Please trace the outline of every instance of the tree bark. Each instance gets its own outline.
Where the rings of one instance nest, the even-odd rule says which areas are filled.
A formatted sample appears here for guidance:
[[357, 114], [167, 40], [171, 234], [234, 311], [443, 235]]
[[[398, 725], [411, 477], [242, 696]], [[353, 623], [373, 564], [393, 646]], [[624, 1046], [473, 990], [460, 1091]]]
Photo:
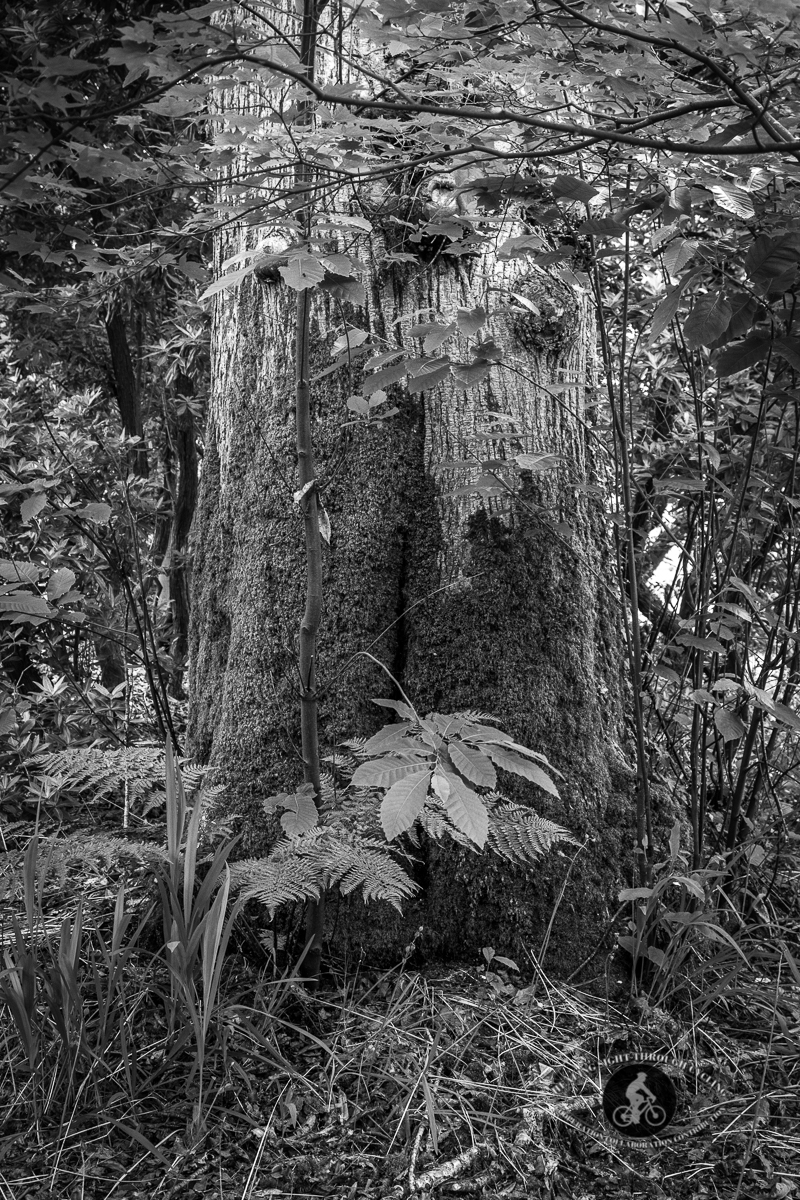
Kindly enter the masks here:
[[122, 315], [118, 311], [111, 314], [105, 322], [116, 388], [117, 400], [125, 436], [142, 439], [131, 454], [133, 471], [141, 477], [146, 478], [148, 474], [148, 463], [146, 447], [143, 440], [143, 423], [141, 410], [140, 391], [130, 352], [128, 337]]
[[[171, 529], [169, 581], [172, 612], [172, 636], [171, 655], [173, 663], [170, 680], [170, 692], [176, 698], [185, 700], [184, 681], [189, 641], [191, 560], [187, 548], [197, 501], [199, 474], [195, 422], [190, 408], [186, 405], [177, 417], [174, 439], [178, 471], [178, 483]], [[176, 384], [177, 395], [190, 396], [193, 391], [192, 381], [181, 373]]]
[[[634, 776], [623, 729], [620, 622], [601, 504], [581, 486], [604, 475], [587, 423], [584, 386], [592, 384], [594, 330], [586, 295], [518, 260], [499, 261], [491, 248], [471, 258], [442, 257], [430, 264], [386, 264], [383, 237], [377, 230], [362, 262], [368, 298], [364, 309], [343, 308], [350, 324], [368, 331], [375, 345], [420, 352], [408, 331], [414, 322], [484, 304], [490, 316], [481, 335], [495, 339], [505, 359], [480, 386], [465, 393], [452, 379], [416, 397], [390, 387], [400, 413], [378, 426], [349, 425], [346, 401], [362, 377], [356, 364], [313, 385], [312, 413], [321, 497], [333, 527], [323, 586], [325, 608], [318, 652], [321, 734], [329, 749], [345, 738], [373, 733], [384, 721], [370, 698], [391, 694], [387, 677], [358, 652], [368, 648], [388, 666], [420, 711], [473, 708], [492, 713], [516, 739], [546, 754], [565, 777], [559, 802], [530, 785], [506, 778], [505, 794], [528, 799], [540, 814], [563, 824], [587, 845], [578, 855], [552, 931], [560, 967], [573, 966], [597, 945], [627, 860]], [[292, 317], [295, 296], [282, 282], [262, 285], [248, 277], [236, 294], [221, 293], [214, 317], [211, 403], [196, 533], [189, 718], [190, 752], [217, 768], [232, 810], [247, 816], [248, 854], [265, 850], [269, 840], [258, 802], [273, 791], [292, 789], [302, 778], [296, 634], [303, 603], [303, 537], [294, 491]], [[473, 954], [485, 943], [505, 952], [537, 951], [564, 879], [569, 856], [553, 852], [529, 872], [465, 851], [433, 846], [426, 855], [424, 898], [400, 919], [386, 906], [364, 912], [357, 901], [342, 902], [337, 926], [345, 941], [394, 960], [420, 924], [423, 948], [446, 958]], [[476, 436], [491, 430], [495, 412], [517, 421], [525, 436], [488, 443], [487, 458], [523, 452], [563, 455], [556, 471], [524, 477], [522, 489], [503, 507], [452, 493], [466, 479], [447, 463], [472, 455]], [[330, 340], [341, 329], [342, 307], [320, 294], [312, 307], [313, 373], [330, 364]], [[470, 349], [461, 336], [451, 358], [469, 361]], [[218, 250], [222, 259], [241, 247], [232, 239]], [[515, 305], [514, 291], [534, 307]]]

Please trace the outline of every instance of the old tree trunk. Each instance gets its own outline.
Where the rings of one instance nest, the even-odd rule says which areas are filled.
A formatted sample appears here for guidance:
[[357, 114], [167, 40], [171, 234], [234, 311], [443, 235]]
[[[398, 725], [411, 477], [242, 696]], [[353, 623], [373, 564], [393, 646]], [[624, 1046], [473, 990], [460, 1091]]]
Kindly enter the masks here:
[[[320, 731], [324, 747], [376, 732], [387, 717], [370, 699], [397, 695], [390, 679], [362, 650], [383, 662], [420, 712], [472, 709], [493, 715], [515, 740], [545, 754], [564, 776], [558, 800], [528, 782], [500, 774], [502, 791], [569, 829], [581, 844], [553, 924], [548, 962], [556, 970], [572, 968], [597, 948], [625, 869], [623, 846], [631, 844], [632, 774], [624, 748], [622, 611], [615, 595], [600, 489], [608, 465], [587, 420], [587, 396], [594, 397], [594, 327], [587, 295], [524, 259], [499, 257], [497, 235], [460, 257], [435, 244], [415, 262], [397, 260], [397, 196], [354, 199], [351, 213], [373, 226], [356, 244], [365, 302], [354, 306], [315, 288], [311, 316], [313, 433], [322, 501], [331, 521], [330, 547], [324, 547], [324, 613], [319, 645]], [[215, 297], [212, 394], [194, 551], [190, 686], [190, 753], [215, 767], [229, 810], [245, 817], [247, 854], [266, 850], [268, 836], [259, 801], [302, 781], [296, 640], [306, 588], [302, 516], [292, 497], [297, 487], [293, 398], [296, 295], [274, 270]], [[528, 871], [452, 845], [426, 847], [416, 875], [423, 896], [400, 917], [386, 904], [365, 907], [354, 897], [327, 906], [337, 939], [384, 962], [395, 961], [420, 925], [420, 949], [444, 958], [472, 958], [484, 944], [519, 957], [539, 949], [576, 848], [552, 851]], [[503, 361], [468, 389], [449, 377], [414, 395], [398, 382], [387, 385], [388, 404], [400, 410], [383, 422], [359, 420], [346, 404], [365, 382], [364, 361], [385, 350], [420, 357], [423, 343], [409, 331], [420, 321], [450, 322], [461, 308], [489, 314], [476, 339], [457, 331], [441, 349], [455, 362], [470, 363], [478, 340], [496, 342]], [[501, 460], [521, 453], [561, 456], [548, 471], [525, 471], [512, 493], [458, 492], [482, 473], [468, 459]], [[372, 352], [329, 374], [332, 343], [347, 327], [368, 333]], [[253, 243], [253, 232], [235, 229], [219, 239], [218, 263]]]

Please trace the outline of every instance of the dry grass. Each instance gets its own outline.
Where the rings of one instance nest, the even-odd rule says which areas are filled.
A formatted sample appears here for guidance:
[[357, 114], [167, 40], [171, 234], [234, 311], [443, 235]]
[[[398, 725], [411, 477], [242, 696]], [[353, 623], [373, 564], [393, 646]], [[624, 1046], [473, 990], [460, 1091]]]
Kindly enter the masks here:
[[[215, 1196], [222, 1200], [257, 1200], [260, 1196], [397, 1197], [410, 1194], [611, 1198], [624, 1190], [655, 1197], [791, 1195], [798, 1177], [797, 1117], [800, 1113], [800, 1069], [796, 1026], [788, 1041], [776, 1023], [747, 1037], [722, 1030], [706, 1015], [692, 1023], [641, 1004], [631, 1010], [547, 978], [541, 971], [529, 987], [519, 986], [513, 972], [465, 969], [349, 978], [313, 996], [292, 982], [256, 981], [248, 1002], [234, 1002], [230, 985], [209, 1048], [209, 1111], [205, 1129], [192, 1137], [192, 1105], [177, 1055], [155, 1091], [156, 1104], [143, 1102], [133, 1115], [111, 1105], [104, 1114], [81, 1108], [81, 1089], [69, 1112], [0, 1140], [0, 1200], [39, 1200], [43, 1195], [76, 1198]], [[713, 1120], [709, 1127], [677, 1145], [613, 1143], [598, 1107], [608, 1055], [662, 1054], [715, 1074], [720, 1088], [699, 1098]], [[1, 1086], [12, 1113], [24, 1103], [24, 1088], [8, 1098], [15, 1084], [8, 1058]], [[688, 1094], [676, 1124], [699, 1102]]]

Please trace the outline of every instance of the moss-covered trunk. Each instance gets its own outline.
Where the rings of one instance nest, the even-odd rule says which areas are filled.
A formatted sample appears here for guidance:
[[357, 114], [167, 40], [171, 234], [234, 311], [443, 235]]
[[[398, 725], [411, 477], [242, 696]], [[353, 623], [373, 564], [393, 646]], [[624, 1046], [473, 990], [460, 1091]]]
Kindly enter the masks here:
[[[554, 966], [573, 966], [596, 945], [618, 883], [631, 826], [631, 773], [623, 751], [621, 614], [609, 568], [602, 502], [593, 486], [603, 479], [602, 453], [586, 424], [586, 389], [593, 384], [593, 325], [586, 296], [520, 259], [499, 260], [491, 247], [471, 257], [441, 256], [429, 264], [387, 263], [382, 233], [360, 253], [367, 299], [362, 309], [339, 305], [324, 293], [314, 299], [312, 345], [317, 373], [331, 364], [330, 347], [345, 318], [379, 347], [420, 355], [421, 345], [409, 332], [416, 321], [452, 318], [459, 308], [485, 307], [489, 315], [479, 337], [494, 340], [504, 359], [477, 386], [465, 391], [451, 379], [415, 396], [394, 384], [387, 391], [400, 411], [381, 425], [354, 423], [346, 402], [364, 378], [358, 363], [317, 381], [312, 398], [318, 474], [333, 533], [325, 554], [324, 613], [319, 656], [321, 734], [327, 744], [374, 732], [386, 717], [369, 700], [392, 693], [388, 678], [358, 651], [368, 649], [385, 663], [421, 711], [474, 708], [494, 715], [516, 739], [546, 754], [565, 777], [559, 802], [530, 784], [505, 779], [507, 795], [525, 795], [540, 813], [565, 825], [586, 843], [572, 869], [550, 942]], [[247, 278], [235, 293], [222, 293], [215, 313], [212, 401], [195, 538], [190, 727], [191, 752], [216, 767], [232, 810], [248, 817], [248, 853], [265, 844], [258, 800], [301, 780], [296, 641], [304, 581], [302, 519], [293, 497], [296, 465], [292, 405], [294, 295], [282, 281]], [[430, 848], [424, 899], [399, 920], [391, 909], [341, 901], [336, 935], [390, 959], [423, 924], [422, 946], [444, 957], [468, 956], [485, 944], [516, 954], [538, 950], [572, 855], [554, 853], [527, 872], [464, 850]], [[521, 490], [503, 497], [456, 493], [478, 473], [452, 464], [476, 455], [495, 461], [520, 453], [561, 455], [548, 471], [523, 473]], [[444, 347], [453, 360], [470, 361], [475, 342], [459, 334]]]

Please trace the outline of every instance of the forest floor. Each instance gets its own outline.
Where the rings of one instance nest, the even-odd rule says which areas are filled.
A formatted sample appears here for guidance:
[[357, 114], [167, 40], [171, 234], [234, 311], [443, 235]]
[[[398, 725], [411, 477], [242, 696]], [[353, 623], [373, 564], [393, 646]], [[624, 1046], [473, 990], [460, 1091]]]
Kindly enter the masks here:
[[[85, 1088], [57, 1112], [25, 1113], [7, 1089], [24, 1090], [24, 1076], [5, 1073], [3, 1104], [9, 1117], [0, 1136], [0, 1200], [174, 1200], [201, 1196], [230, 1200], [475, 1196], [594, 1200], [622, 1196], [684, 1200], [800, 1196], [800, 997], [783, 989], [766, 1010], [742, 1006], [689, 1021], [627, 998], [621, 987], [616, 1002], [549, 980], [541, 971], [528, 987], [507, 967], [365, 973], [321, 987], [313, 996], [295, 984], [256, 979], [235, 954], [224, 991], [239, 990], [208, 1047], [202, 1120], [196, 1117], [197, 1076], [186, 1082], [192, 1054], [166, 1053], [153, 1025], [153, 1051], [141, 1053], [136, 1070], [149, 1069], [148, 1084], [134, 1103], [112, 1090], [94, 1107]], [[624, 1137], [602, 1116], [603, 1087], [615, 1067], [608, 1059], [656, 1061], [675, 1084], [676, 1112], [657, 1137]]]

